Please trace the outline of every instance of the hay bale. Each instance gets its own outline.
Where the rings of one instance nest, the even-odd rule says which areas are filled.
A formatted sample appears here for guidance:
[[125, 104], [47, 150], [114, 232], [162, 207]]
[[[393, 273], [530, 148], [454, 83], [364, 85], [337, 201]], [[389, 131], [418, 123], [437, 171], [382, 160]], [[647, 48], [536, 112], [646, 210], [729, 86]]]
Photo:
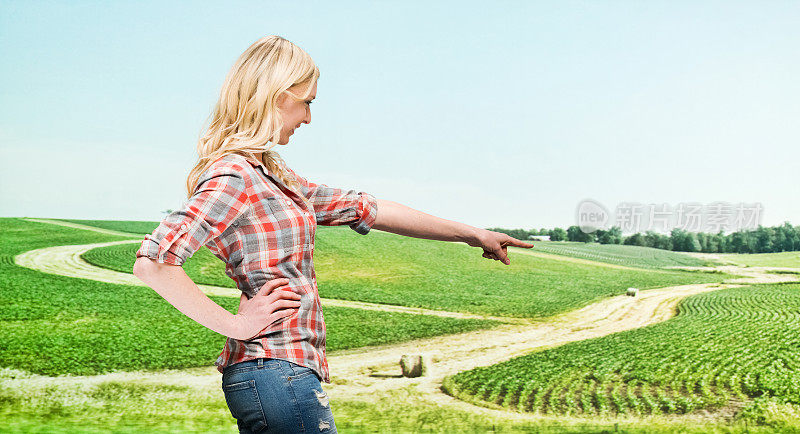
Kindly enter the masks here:
[[635, 297], [637, 296], [639, 291], [638, 288], [634, 288], [630, 287], [632, 288], [628, 288], [626, 294], [628, 296]]
[[400, 362], [403, 377], [417, 377], [424, 376], [428, 370], [427, 366], [429, 362], [429, 358], [424, 355], [417, 354], [413, 355], [402, 355]]

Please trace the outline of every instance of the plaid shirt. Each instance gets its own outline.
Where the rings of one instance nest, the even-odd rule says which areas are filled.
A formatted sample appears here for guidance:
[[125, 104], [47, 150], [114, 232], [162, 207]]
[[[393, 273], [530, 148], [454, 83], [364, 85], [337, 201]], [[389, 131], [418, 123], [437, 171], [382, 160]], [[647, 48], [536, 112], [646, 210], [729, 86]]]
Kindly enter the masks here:
[[313, 263], [316, 224], [331, 226], [349, 224], [358, 234], [368, 234], [378, 213], [374, 196], [363, 192], [347, 191], [309, 182], [289, 169], [301, 185], [301, 192], [313, 207], [309, 209], [301, 198], [278, 179], [270, 174], [263, 164], [236, 154], [229, 154], [217, 160], [200, 178], [196, 190], [181, 209], [166, 216], [152, 234], [146, 236], [135, 256], [146, 256], [158, 262], [180, 266], [204, 245], [226, 264], [226, 274], [236, 282], [236, 286], [251, 299], [267, 281], [283, 277], [288, 278], [290, 287], [302, 297], [298, 312], [267, 327], [257, 337], [246, 341], [229, 338], [215, 364], [221, 373], [227, 365], [258, 358], [273, 358], [287, 360], [312, 369], [322, 381], [330, 383], [329, 371], [325, 351], [326, 331]]

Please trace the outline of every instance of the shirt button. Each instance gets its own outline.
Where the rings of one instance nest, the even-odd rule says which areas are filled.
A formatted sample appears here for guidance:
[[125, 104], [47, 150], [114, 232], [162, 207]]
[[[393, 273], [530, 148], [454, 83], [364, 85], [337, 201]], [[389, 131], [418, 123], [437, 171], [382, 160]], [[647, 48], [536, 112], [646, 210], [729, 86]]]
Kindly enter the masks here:
[[185, 231], [187, 229], [187, 225], [186, 224], [182, 224], [180, 227], [180, 229]]

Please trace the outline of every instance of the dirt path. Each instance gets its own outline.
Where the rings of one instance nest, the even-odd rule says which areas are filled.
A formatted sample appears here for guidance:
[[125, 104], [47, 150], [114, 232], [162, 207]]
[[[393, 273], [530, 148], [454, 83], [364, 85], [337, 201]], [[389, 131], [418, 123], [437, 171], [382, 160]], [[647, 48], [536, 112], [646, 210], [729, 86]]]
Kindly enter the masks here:
[[[451, 397], [441, 392], [440, 387], [445, 376], [480, 366], [487, 366], [527, 353], [532, 350], [605, 335], [657, 323], [673, 316], [677, 303], [684, 297], [704, 292], [744, 285], [711, 283], [679, 286], [642, 291], [639, 297], [618, 296], [595, 303], [573, 312], [557, 316], [538, 324], [522, 325], [504, 325], [493, 329], [417, 340], [400, 344], [354, 349], [329, 354], [328, 358], [333, 382], [324, 386], [335, 403], [337, 399], [368, 401], [377, 394], [413, 385], [419, 392], [421, 398], [437, 404], [486, 413], [512, 413], [479, 407]], [[44, 377], [19, 372], [14, 382], [31, 386], [53, 384], [84, 386], [114, 381], [154, 384], [187, 385], [205, 389], [221, 387], [221, 377], [214, 367], [152, 372], [122, 372], [94, 376]], [[427, 377], [405, 378], [400, 375], [399, 360], [402, 354], [426, 354], [432, 361]]]
[[[479, 407], [451, 397], [441, 392], [440, 387], [445, 376], [477, 367], [491, 365], [535, 350], [580, 340], [593, 338], [649, 325], [666, 320], [673, 316], [678, 302], [688, 296], [716, 290], [744, 286], [748, 284], [798, 281], [798, 276], [793, 274], [775, 275], [751, 268], [744, 269], [728, 266], [718, 268], [724, 272], [743, 276], [724, 283], [693, 284], [642, 291], [638, 297], [619, 296], [603, 300], [580, 309], [533, 324], [507, 324], [493, 329], [417, 340], [400, 344], [363, 348], [338, 352], [328, 355], [334, 382], [324, 386], [333, 399], [360, 400], [369, 401], [375, 394], [413, 386], [424, 400], [440, 405], [466, 410], [518, 418], [527, 416], [516, 413]], [[4, 382], [10, 387], [14, 382], [17, 387], [53, 384], [84, 386], [109, 381], [117, 381], [156, 384], [190, 385], [195, 387], [219, 389], [221, 377], [214, 367], [152, 372], [123, 372], [94, 376], [44, 377], [15, 372], [16, 379]], [[402, 354], [426, 354], [431, 361], [427, 377], [405, 378], [400, 375], [399, 360]]]
[[[605, 335], [657, 323], [673, 316], [678, 302], [688, 296], [705, 292], [757, 283], [771, 283], [797, 281], [798, 276], [790, 274], [772, 275], [752, 270], [726, 267], [723, 271], [743, 276], [727, 283], [694, 284], [642, 291], [638, 297], [617, 296], [550, 319], [541, 323], [526, 325], [506, 325], [490, 330], [418, 340], [401, 344], [351, 350], [328, 355], [334, 382], [324, 386], [335, 403], [336, 399], [372, 401], [375, 395], [412, 386], [420, 398], [433, 404], [449, 408], [514, 419], [532, 419], [537, 416], [476, 406], [441, 393], [440, 387], [445, 376], [480, 366], [488, 366], [537, 349]], [[50, 385], [85, 387], [109, 381], [190, 386], [208, 390], [220, 391], [221, 377], [214, 367], [152, 372], [123, 372], [92, 376], [45, 377], [4, 369], [2, 374], [4, 387], [25, 388]], [[401, 354], [427, 354], [432, 360], [428, 376], [417, 378], [401, 377], [398, 362]]]
[[[371, 401], [377, 393], [413, 386], [422, 398], [433, 403], [459, 409], [516, 418], [526, 418], [531, 416], [507, 411], [483, 408], [453, 398], [440, 391], [442, 381], [446, 376], [477, 367], [492, 365], [535, 350], [575, 341], [599, 337], [664, 321], [674, 316], [678, 302], [691, 295], [752, 284], [800, 281], [797, 274], [770, 274], [770, 271], [800, 272], [796, 270], [750, 267], [721, 266], [704, 270], [714, 270], [739, 276], [722, 283], [691, 284], [641, 291], [638, 297], [617, 296], [597, 302], [583, 308], [542, 321], [525, 324], [506, 324], [493, 329], [417, 340], [405, 343], [336, 352], [328, 356], [333, 383], [324, 386], [334, 401], [338, 399]], [[43, 377], [21, 373], [12, 382], [21, 387], [25, 384], [71, 384], [82, 385], [110, 381], [187, 385], [219, 389], [222, 376], [212, 367], [175, 371], [115, 373], [88, 377]], [[82, 252], [99, 245], [57, 247], [28, 252], [17, 257], [18, 264], [47, 272], [66, 273], [71, 269], [83, 270], [78, 277], [91, 278], [98, 276], [120, 284], [116, 279], [137, 279], [131, 275], [116, 273], [86, 265], [79, 257]], [[427, 376], [418, 378], [405, 378], [400, 375], [399, 361], [402, 354], [426, 354], [431, 361]]]
[[[743, 276], [724, 283], [691, 284], [641, 291], [638, 297], [618, 296], [603, 300], [572, 312], [556, 316], [544, 322], [528, 325], [505, 325], [495, 329], [434, 338], [385, 347], [368, 351], [362, 350], [348, 354], [340, 354], [329, 358], [332, 372], [338, 377], [349, 379], [349, 383], [329, 385], [332, 396], [365, 397], [379, 389], [395, 388], [414, 384], [432, 400], [442, 403], [462, 402], [441, 393], [439, 389], [445, 376], [477, 367], [492, 365], [530, 352], [535, 349], [555, 346], [570, 342], [593, 338], [658, 323], [674, 316], [678, 302], [685, 297], [710, 291], [744, 286], [748, 284], [798, 281], [798, 277], [790, 274], [775, 275], [760, 273], [751, 269], [741, 270], [735, 267], [725, 267], [724, 272]], [[399, 361], [401, 354], [428, 354], [433, 361], [430, 376], [413, 379], [389, 376], [400, 374]]]
[[70, 222], [49, 219], [29, 218], [25, 218], [24, 220], [55, 225], [69, 227], [79, 229], [88, 230], [109, 235], [114, 235], [135, 238], [139, 240], [143, 240], [143, 235], [106, 229]]

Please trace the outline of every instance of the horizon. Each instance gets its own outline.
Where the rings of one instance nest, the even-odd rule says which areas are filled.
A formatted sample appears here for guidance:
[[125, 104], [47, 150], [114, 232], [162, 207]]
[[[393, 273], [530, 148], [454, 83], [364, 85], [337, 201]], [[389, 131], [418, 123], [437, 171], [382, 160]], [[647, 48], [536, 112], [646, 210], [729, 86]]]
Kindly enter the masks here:
[[[1, 216], [0, 218], [37, 219], [53, 220], [74, 221], [74, 222], [81, 221], [104, 221], [159, 224], [161, 220], [135, 220], [113, 219], [81, 219], [50, 217], [18, 216]], [[577, 223], [569, 226], [537, 227], [526, 228], [518, 227], [504, 227], [496, 226], [483, 228], [490, 230], [495, 229], [510, 230], [540, 231], [542, 229], [552, 230], [557, 229], [562, 229], [566, 230], [571, 226], [578, 226]], [[780, 227], [787, 223], [793, 227], [800, 228], [800, 224], [794, 224], [791, 222], [787, 221], [777, 225], [761, 225], [758, 227], [771, 228]], [[728, 236], [735, 232], [753, 231], [759, 229], [744, 228], [737, 231], [723, 231], [723, 236]], [[623, 233], [623, 238], [636, 234], [645, 234], [652, 231], [651, 230], [629, 233]], [[686, 232], [698, 234], [702, 233], [710, 235], [717, 235], [719, 232], [687, 231]], [[669, 236], [671, 232], [652, 230], [655, 234]], [[324, 227], [346, 227], [346, 224], [339, 226], [321, 226]], [[166, 216], [166, 213], [161, 213]]]

